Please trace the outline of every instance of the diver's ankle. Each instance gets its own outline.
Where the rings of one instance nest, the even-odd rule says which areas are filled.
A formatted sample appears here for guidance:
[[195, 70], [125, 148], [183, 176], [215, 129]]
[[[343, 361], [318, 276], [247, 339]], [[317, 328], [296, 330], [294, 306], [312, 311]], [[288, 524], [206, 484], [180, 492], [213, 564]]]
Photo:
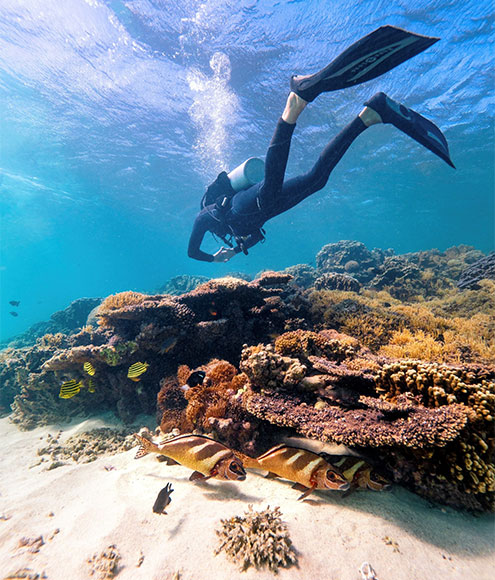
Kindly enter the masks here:
[[286, 123], [291, 124], [295, 124], [299, 116], [306, 106], [307, 102], [295, 93], [291, 92], [288, 97], [286, 105], [284, 110], [282, 114], [282, 118]]
[[359, 117], [364, 124], [368, 127], [372, 125], [381, 123], [383, 122], [381, 117], [376, 111], [371, 108], [366, 106], [359, 114]]

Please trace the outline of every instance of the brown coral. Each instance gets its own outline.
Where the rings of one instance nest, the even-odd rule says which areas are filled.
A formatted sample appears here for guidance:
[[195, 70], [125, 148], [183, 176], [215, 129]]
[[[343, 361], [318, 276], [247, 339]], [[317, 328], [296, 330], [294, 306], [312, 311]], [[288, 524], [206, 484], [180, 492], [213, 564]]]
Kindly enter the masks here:
[[345, 343], [341, 340], [332, 338], [324, 333], [318, 333], [310, 331], [297, 330], [290, 332], [284, 333], [275, 340], [275, 350], [283, 355], [305, 358], [309, 356], [324, 356], [332, 360], [342, 360], [354, 354], [354, 349], [350, 342]]
[[257, 570], [266, 567], [273, 573], [277, 573], [279, 568], [285, 568], [297, 563], [297, 557], [290, 539], [287, 526], [281, 519], [282, 515], [278, 507], [271, 510], [269, 506], [264, 510], [256, 513], [250, 504], [248, 511], [244, 515], [221, 520], [222, 527], [216, 532], [221, 541], [220, 546], [215, 550], [215, 554], [225, 551], [228, 557], [239, 565], [242, 572], [253, 565]]
[[110, 325], [110, 321], [108, 317], [109, 314], [116, 310], [120, 310], [124, 308], [142, 303], [147, 297], [145, 294], [131, 291], [127, 291], [108, 296], [101, 304], [100, 304], [96, 313], [99, 325], [105, 327]]

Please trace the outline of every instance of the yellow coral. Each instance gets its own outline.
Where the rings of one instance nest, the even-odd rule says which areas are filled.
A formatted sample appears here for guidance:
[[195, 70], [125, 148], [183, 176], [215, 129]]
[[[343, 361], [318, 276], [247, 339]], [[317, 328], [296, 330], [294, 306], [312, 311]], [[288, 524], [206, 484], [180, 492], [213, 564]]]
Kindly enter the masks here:
[[315, 318], [323, 320], [325, 325], [355, 337], [373, 351], [388, 356], [403, 358], [414, 358], [444, 362], [489, 362], [495, 360], [495, 282], [490, 280], [480, 282], [481, 290], [471, 291], [448, 290], [441, 296], [426, 301], [421, 297], [415, 302], [402, 302], [393, 298], [386, 291], [363, 290], [361, 294], [338, 291], [315, 291], [310, 294], [311, 310]]
[[111, 312], [125, 307], [142, 303], [148, 296], [148, 295], [142, 293], [130, 291], [123, 292], [108, 296], [100, 305], [96, 313], [98, 320], [98, 324], [103, 327], [109, 326], [109, 321], [106, 315]]

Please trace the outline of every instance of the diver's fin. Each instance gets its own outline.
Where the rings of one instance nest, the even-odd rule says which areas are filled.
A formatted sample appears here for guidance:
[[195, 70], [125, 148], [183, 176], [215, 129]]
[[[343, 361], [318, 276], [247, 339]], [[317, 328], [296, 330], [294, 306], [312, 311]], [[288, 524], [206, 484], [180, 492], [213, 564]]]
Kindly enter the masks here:
[[304, 100], [310, 102], [314, 100], [320, 93], [342, 89], [376, 78], [433, 45], [439, 38], [420, 35], [390, 25], [386, 25], [379, 28], [354, 43], [327, 66], [315, 74], [304, 76], [292, 76], [289, 87]]
[[393, 100], [384, 93], [380, 91], [364, 104], [378, 113], [384, 123], [390, 123], [411, 137], [438, 156], [453, 168], [456, 168], [450, 158], [449, 150], [447, 141], [441, 130], [432, 122], [413, 110]]

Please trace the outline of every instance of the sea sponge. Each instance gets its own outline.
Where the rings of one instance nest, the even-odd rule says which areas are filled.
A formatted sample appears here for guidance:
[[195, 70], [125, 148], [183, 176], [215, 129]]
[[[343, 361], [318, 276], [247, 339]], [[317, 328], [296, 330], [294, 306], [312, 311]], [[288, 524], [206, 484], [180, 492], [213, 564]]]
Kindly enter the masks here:
[[265, 510], [258, 512], [253, 510], [253, 506], [249, 504], [248, 511], [242, 516], [235, 516], [229, 519], [221, 519], [222, 527], [216, 532], [221, 541], [220, 546], [215, 551], [215, 556], [224, 550], [229, 559], [239, 564], [242, 572], [252, 566], [258, 569], [268, 567], [271, 572], [277, 573], [279, 568], [286, 568], [297, 563], [297, 556], [290, 538], [287, 525], [282, 521], [279, 506], [272, 509], [268, 506]]

